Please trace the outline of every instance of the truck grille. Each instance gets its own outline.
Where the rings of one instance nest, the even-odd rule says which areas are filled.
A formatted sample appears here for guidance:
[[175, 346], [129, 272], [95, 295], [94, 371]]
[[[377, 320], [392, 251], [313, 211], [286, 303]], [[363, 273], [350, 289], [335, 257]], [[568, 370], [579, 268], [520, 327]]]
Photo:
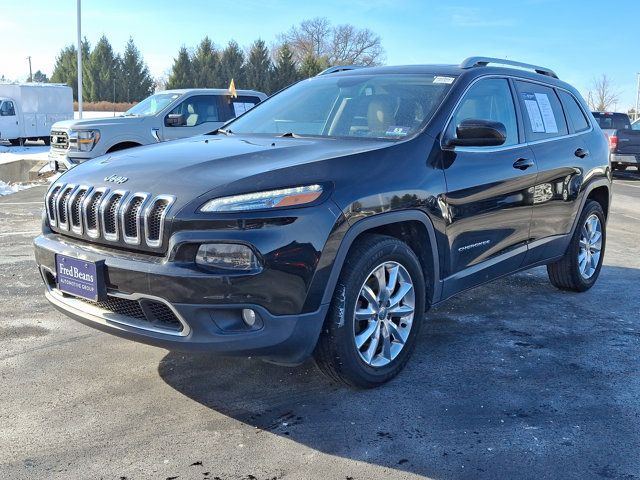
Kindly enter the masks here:
[[67, 149], [69, 145], [67, 132], [61, 131], [51, 131], [50, 136], [50, 147], [57, 149]]
[[93, 239], [100, 239], [110, 242], [117, 242], [121, 240], [128, 244], [135, 245], [145, 244], [149, 247], [157, 248], [162, 245], [164, 225], [167, 213], [175, 200], [175, 196], [165, 195], [154, 196], [144, 192], [131, 193], [124, 190], [111, 190], [105, 187], [95, 188], [91, 186], [66, 184], [53, 187], [47, 194], [45, 203], [49, 222], [51, 228]]

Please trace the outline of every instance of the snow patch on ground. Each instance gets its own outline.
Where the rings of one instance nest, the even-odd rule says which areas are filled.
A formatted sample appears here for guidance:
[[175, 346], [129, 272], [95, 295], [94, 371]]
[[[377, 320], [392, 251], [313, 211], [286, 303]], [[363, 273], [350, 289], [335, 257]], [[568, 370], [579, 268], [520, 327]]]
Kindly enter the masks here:
[[25, 159], [30, 160], [42, 160], [46, 161], [48, 158], [49, 147], [45, 146], [15, 146], [17, 147], [0, 145], [0, 164], [13, 162], [13, 161]]
[[37, 183], [27, 184], [9, 184], [4, 182], [0, 179], [0, 196], [12, 194], [18, 191], [27, 189], [38, 185]]

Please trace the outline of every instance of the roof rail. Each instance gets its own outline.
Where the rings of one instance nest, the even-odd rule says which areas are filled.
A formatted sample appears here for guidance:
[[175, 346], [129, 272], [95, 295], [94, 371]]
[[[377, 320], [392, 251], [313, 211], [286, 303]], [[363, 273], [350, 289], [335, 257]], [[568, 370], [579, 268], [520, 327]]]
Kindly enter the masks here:
[[460, 64], [460, 68], [465, 69], [476, 67], [484, 67], [491, 63], [492, 64], [505, 65], [518, 67], [535, 71], [536, 73], [558, 79], [557, 74], [552, 70], [545, 67], [514, 61], [489, 57], [469, 57]]
[[332, 66], [322, 71], [315, 76], [319, 76], [344, 71], [353, 70], [357, 69], [364, 68], [364, 66], [358, 65], [335, 65], [337, 66]]

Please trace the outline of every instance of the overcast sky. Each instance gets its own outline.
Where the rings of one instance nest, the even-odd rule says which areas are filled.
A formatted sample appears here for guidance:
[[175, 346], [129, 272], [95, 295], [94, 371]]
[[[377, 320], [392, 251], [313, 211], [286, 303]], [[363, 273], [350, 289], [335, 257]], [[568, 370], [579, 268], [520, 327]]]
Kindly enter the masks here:
[[[129, 36], [134, 38], [154, 76], [166, 75], [180, 46], [194, 47], [206, 34], [220, 47], [233, 38], [243, 47], [259, 37], [271, 45], [279, 33], [304, 19], [326, 15], [334, 24], [347, 23], [373, 30], [381, 36], [388, 64], [457, 63], [467, 56], [481, 55], [512, 59], [543, 65], [555, 70], [561, 78], [576, 86], [585, 96], [596, 76], [606, 72], [621, 95], [618, 110], [635, 106], [636, 72], [640, 72], [640, 54], [638, 48], [640, 34], [640, 0], [619, 0], [610, 4], [595, 0], [499, 0], [465, 1], [374, 0], [274, 1], [239, 0], [233, 1], [159, 0], [82, 0], [82, 32], [93, 45], [102, 34], [106, 34], [116, 51], [122, 51]], [[76, 40], [76, 0], [0, 0], [0, 74], [12, 80], [25, 80], [28, 75], [27, 56], [31, 55], [34, 73], [38, 68], [50, 76], [58, 51]]]

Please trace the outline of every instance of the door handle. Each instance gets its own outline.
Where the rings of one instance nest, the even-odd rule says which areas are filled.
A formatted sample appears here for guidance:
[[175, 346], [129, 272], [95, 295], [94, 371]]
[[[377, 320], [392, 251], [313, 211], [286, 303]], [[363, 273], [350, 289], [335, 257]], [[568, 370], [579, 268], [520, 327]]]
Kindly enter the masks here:
[[589, 151], [585, 149], [581, 148], [578, 148], [574, 153], [576, 157], [583, 158], [584, 158], [589, 155]]
[[514, 162], [512, 167], [521, 170], [525, 170], [529, 168], [534, 166], [535, 164], [532, 160], [524, 158], [520, 158]]

